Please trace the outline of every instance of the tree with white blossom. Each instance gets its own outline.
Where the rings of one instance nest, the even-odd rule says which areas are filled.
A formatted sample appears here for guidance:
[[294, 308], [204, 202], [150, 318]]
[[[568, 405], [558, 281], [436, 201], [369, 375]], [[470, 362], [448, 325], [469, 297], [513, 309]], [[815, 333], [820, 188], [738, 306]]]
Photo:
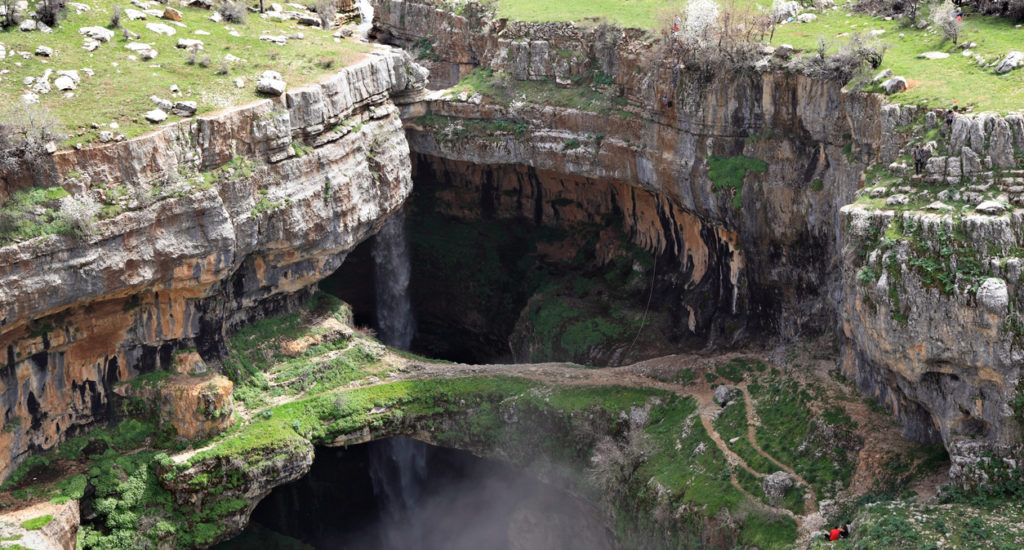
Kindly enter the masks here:
[[687, 6], [684, 27], [684, 31], [688, 38], [693, 39], [702, 44], [712, 41], [720, 23], [720, 9], [718, 3], [714, 0], [690, 0]]

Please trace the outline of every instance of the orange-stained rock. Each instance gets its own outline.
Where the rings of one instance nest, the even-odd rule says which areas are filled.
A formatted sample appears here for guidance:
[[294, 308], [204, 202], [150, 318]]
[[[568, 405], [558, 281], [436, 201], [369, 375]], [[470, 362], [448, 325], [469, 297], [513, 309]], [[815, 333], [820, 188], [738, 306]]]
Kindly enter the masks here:
[[181, 374], [173, 374], [155, 383], [127, 383], [118, 385], [114, 391], [122, 397], [140, 399], [146, 408], [158, 420], [161, 431], [172, 430], [179, 439], [190, 440], [206, 439], [222, 432], [235, 423], [232, 395], [233, 383], [224, 376], [210, 373], [200, 376]]

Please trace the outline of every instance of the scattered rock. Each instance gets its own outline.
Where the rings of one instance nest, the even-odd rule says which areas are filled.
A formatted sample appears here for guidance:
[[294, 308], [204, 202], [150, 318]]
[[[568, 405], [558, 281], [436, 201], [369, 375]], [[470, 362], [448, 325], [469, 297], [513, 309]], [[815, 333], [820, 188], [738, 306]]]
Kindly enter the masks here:
[[321, 27], [321, 22], [319, 18], [311, 15], [302, 15], [297, 18], [298, 23], [302, 25], [313, 27]]
[[241, 59], [229, 53], [225, 55], [223, 59], [227, 62], [232, 63], [233, 63], [241, 61]]
[[773, 15], [776, 22], [781, 22], [797, 16], [797, 14], [803, 9], [799, 2], [795, 1], [781, 1], [783, 2], [778, 2], [773, 5]]
[[884, 197], [887, 193], [886, 187], [876, 187], [871, 190], [870, 195], [869, 193], [870, 198], [879, 198]]
[[179, 38], [176, 45], [176, 48], [188, 50], [195, 51], [203, 50], [204, 43], [200, 40], [195, 39]]
[[1003, 74], [1022, 66], [1024, 63], [1024, 52], [1016, 51], [1012, 51], [1005, 57], [999, 61], [995, 69], [996, 74]]
[[38, 56], [51, 57], [54, 52], [52, 48], [43, 45], [39, 45], [36, 49], [34, 53]]
[[984, 281], [977, 291], [977, 303], [992, 313], [1005, 313], [1009, 304], [1009, 300], [1007, 284], [1002, 278], [990, 277]]
[[882, 86], [886, 94], [890, 95], [901, 92], [907, 89], [907, 83], [904, 77], [893, 77], [883, 82]]
[[909, 203], [909, 197], [904, 194], [896, 194], [887, 198], [886, 203], [887, 206], [894, 206], [905, 205]]
[[166, 7], [161, 18], [177, 22], [182, 22], [182, 15], [180, 11], [171, 7]]
[[211, 34], [210, 33], [206, 31], [199, 29], [201, 30], [195, 30], [194, 33], [196, 35], [204, 36], [208, 36]]
[[173, 94], [180, 94], [180, 89], [178, 85], [174, 84], [173, 84], [169, 87], [169, 91]]
[[31, 19], [27, 19], [22, 21], [19, 26], [19, 30], [23, 32], [29, 32], [37, 30], [37, 22]]
[[161, 122], [166, 120], [168, 116], [166, 112], [160, 109], [155, 109], [145, 113], [145, 119], [152, 123], [156, 123]]
[[80, 15], [91, 10], [91, 7], [85, 4], [73, 2], [68, 2], [67, 6], [75, 10], [76, 14]]
[[778, 471], [763, 478], [762, 487], [765, 495], [772, 505], [777, 505], [781, 503], [786, 493], [794, 484], [792, 476], [784, 471]]
[[220, 13], [218, 12], [214, 12], [209, 18], [209, 20], [215, 23], [219, 23], [223, 21], [223, 19]]
[[934, 201], [925, 207], [926, 210], [934, 211], [947, 212], [952, 211], [953, 207], [944, 203], [940, 201]]
[[62, 91], [73, 90], [76, 88], [76, 83], [73, 79], [68, 76], [63, 75], [58, 77], [54, 80], [53, 86], [58, 90]]
[[26, 92], [20, 96], [23, 103], [27, 105], [34, 104], [39, 104], [39, 97], [36, 93], [30, 92]]
[[1006, 211], [1006, 207], [1002, 204], [993, 200], [987, 200], [977, 205], [975, 209], [977, 212], [988, 215], [999, 215]]
[[100, 131], [99, 134], [99, 141], [103, 143], [108, 143], [113, 141], [114, 137], [113, 133], [109, 131]]
[[154, 49], [151, 44], [136, 42], [132, 42], [125, 45], [125, 48], [135, 52], [144, 60], [150, 60], [156, 58], [158, 54], [157, 50]]
[[234, 83], [237, 88], [243, 88], [245, 84], [245, 82], [243, 78], [234, 78]]
[[205, 9], [212, 9], [213, 5], [211, 0], [190, 0], [186, 5], [190, 7]]
[[130, 21], [140, 20], [144, 20], [147, 18], [146, 14], [138, 10], [130, 8], [126, 8], [123, 13]]
[[933, 60], [940, 59], [944, 59], [949, 57], [949, 53], [934, 51], [928, 51], [930, 52], [925, 52], [918, 55], [917, 58], [922, 59]]
[[164, 111], [170, 111], [173, 106], [171, 102], [165, 99], [160, 98], [154, 95], [148, 98], [160, 109]]
[[258, 39], [261, 41], [271, 42], [278, 45], [284, 46], [287, 42], [287, 37], [283, 35], [263, 35]]
[[168, 36], [172, 36], [176, 33], [175, 29], [165, 24], [159, 23], [147, 23], [145, 28], [153, 32], [159, 34]]
[[275, 71], [264, 71], [257, 82], [256, 92], [276, 96], [283, 94], [286, 88], [286, 84], [279, 73]]
[[79, 29], [79, 34], [98, 42], [108, 42], [113, 38], [114, 34], [111, 30], [98, 26], [96, 27], [85, 27]]
[[893, 77], [895, 75], [891, 69], [885, 69], [879, 73], [873, 78], [872, 82], [880, 82], [888, 79]]
[[729, 386], [723, 385], [719, 385], [716, 389], [713, 398], [715, 402], [721, 406], [724, 406], [732, 400], [735, 390]]
[[31, 87], [32, 91], [38, 94], [47, 94], [51, 92], [51, 87], [49, 81], [45, 78], [38, 78]]
[[193, 101], [179, 101], [174, 103], [171, 112], [176, 115], [184, 117], [191, 117], [197, 112], [197, 103]]

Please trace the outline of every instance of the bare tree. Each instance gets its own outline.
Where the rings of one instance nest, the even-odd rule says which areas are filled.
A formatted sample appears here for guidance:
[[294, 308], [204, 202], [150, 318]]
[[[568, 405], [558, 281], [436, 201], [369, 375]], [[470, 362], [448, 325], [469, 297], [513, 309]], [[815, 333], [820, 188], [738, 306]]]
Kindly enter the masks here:
[[0, 28], [8, 28], [17, 25], [15, 5], [15, 0], [0, 0], [0, 6], [3, 10], [2, 20], [0, 18]]
[[63, 138], [62, 125], [52, 113], [36, 104], [24, 105], [18, 100], [10, 99], [0, 107], [0, 179], [6, 180], [17, 176], [20, 171], [27, 170], [34, 175], [37, 184], [45, 184], [52, 174], [52, 164], [49, 160], [48, 145], [52, 146]]
[[933, 7], [931, 19], [933, 24], [940, 29], [944, 37], [957, 44], [961, 31], [961, 22], [958, 15], [960, 9], [950, 0], [945, 0], [944, 2]]

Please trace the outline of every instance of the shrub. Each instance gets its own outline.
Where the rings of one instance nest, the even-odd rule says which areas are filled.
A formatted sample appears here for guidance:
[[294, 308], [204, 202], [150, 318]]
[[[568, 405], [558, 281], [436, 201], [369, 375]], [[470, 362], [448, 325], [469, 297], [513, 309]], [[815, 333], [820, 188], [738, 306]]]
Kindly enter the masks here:
[[229, 23], [244, 24], [246, 20], [247, 10], [246, 5], [242, 2], [226, 1], [220, 5], [219, 10], [218, 10], [225, 21]]
[[66, 221], [73, 228], [82, 234], [89, 233], [98, 213], [100, 209], [99, 205], [88, 196], [83, 196], [80, 200], [69, 196], [60, 200], [60, 217]]
[[16, 18], [15, 0], [0, 0], [0, 7], [2, 7], [4, 12], [3, 16], [0, 20], [0, 29], [5, 29], [19, 24]]
[[211, 60], [210, 58], [207, 54], [206, 56], [202, 56], [204, 57], [198, 61], [199, 66], [203, 68], [208, 68], [211, 64]]
[[0, 180], [5, 174], [32, 173], [37, 183], [41, 185], [52, 179], [54, 168], [47, 150], [47, 145], [63, 139], [63, 127], [54, 115], [37, 104], [25, 105], [13, 98], [6, 104], [0, 103]]
[[314, 10], [317, 14], [320, 20], [322, 29], [330, 29], [336, 21], [336, 7], [333, 0], [321, 0], [315, 5]]
[[114, 6], [111, 14], [109, 26], [111, 28], [121, 28], [121, 22], [122, 10], [120, 6]]
[[229, 74], [230, 70], [230, 64], [226, 61], [222, 61], [219, 67], [216, 72], [217, 75], [225, 75]]
[[884, 54], [884, 46], [874, 43], [869, 43], [860, 36], [855, 35], [834, 54], [827, 54], [828, 46], [824, 39], [820, 39], [818, 46], [813, 54], [795, 58], [791, 63], [790, 67], [803, 72], [812, 78], [846, 84], [857, 75], [865, 72], [866, 66], [876, 70], [881, 64]]
[[958, 20], [955, 14], [956, 7], [951, 0], [947, 0], [933, 7], [931, 17], [932, 23], [938, 28], [945, 38], [951, 40], [955, 45], [958, 41], [961, 30], [961, 21]]
[[54, 28], [65, 15], [65, 0], [41, 0], [36, 7], [37, 16], [41, 22]]

